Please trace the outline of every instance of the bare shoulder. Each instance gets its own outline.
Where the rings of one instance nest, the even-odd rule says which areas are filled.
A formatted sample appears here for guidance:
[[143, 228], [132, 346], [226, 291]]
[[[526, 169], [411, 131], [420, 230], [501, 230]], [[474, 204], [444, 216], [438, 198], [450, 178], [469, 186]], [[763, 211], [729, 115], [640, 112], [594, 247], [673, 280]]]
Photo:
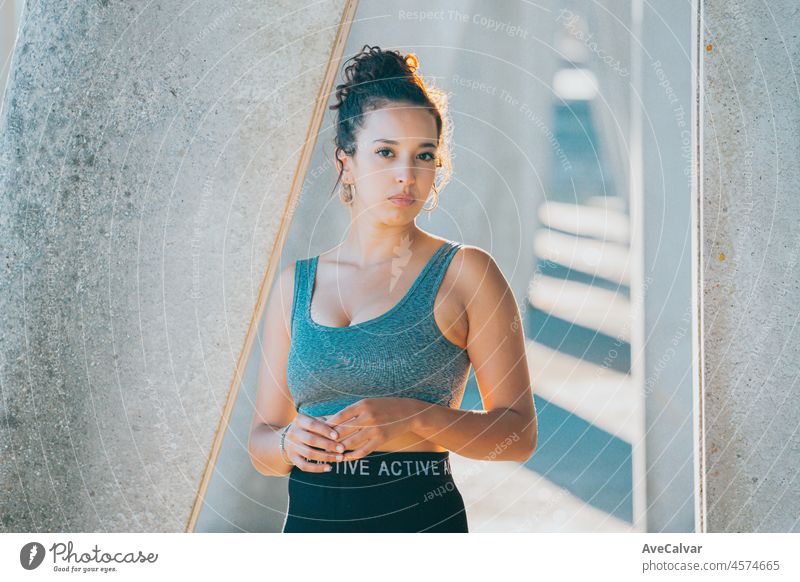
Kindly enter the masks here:
[[471, 303], [477, 299], [497, 299], [508, 290], [508, 284], [502, 272], [491, 254], [483, 249], [470, 245], [462, 245], [452, 260], [452, 268], [448, 272], [453, 271], [453, 288], [462, 299], [465, 307], [469, 307]]
[[459, 261], [462, 266], [467, 269], [481, 269], [485, 270], [496, 264], [494, 259], [490, 253], [479, 247], [471, 245], [462, 245], [458, 251], [454, 256], [453, 262]]
[[[483, 362], [483, 358], [488, 358], [509, 335], [517, 336], [514, 341], [519, 344], [521, 336], [520, 327], [513, 324], [521, 317], [515, 296], [505, 276], [490, 253], [477, 247], [464, 245], [454, 257], [453, 262], [458, 261], [453, 270], [458, 274], [454, 285], [455, 294], [460, 298], [467, 330], [466, 343], [474, 362]], [[477, 370], [483, 364], [475, 364]]]

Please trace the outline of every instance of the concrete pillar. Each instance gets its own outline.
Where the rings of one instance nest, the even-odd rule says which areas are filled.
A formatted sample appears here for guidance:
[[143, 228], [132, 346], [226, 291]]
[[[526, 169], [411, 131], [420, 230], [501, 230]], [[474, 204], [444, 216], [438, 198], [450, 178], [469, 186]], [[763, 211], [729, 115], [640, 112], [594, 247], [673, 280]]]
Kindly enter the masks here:
[[0, 531], [182, 531], [186, 527], [281, 221], [342, 12], [344, 0], [299, 7], [294, 2], [179, 2], [159, 0], [144, 7], [129, 3], [28, 3], [9, 78], [8, 102], [0, 129], [0, 246], [4, 255], [0, 282]]
[[699, 283], [700, 407], [702, 503], [698, 528], [709, 532], [800, 532], [800, 414], [797, 403], [800, 396], [800, 332], [798, 326], [800, 295], [800, 230], [797, 225], [800, 203], [797, 192], [800, 181], [800, 112], [797, 74], [800, 63], [800, 14], [795, 0], [756, 1], [703, 0], [700, 6], [702, 18], [695, 56], [701, 72], [699, 243], [696, 279]]
[[10, 68], [12, 55], [17, 33], [20, 23], [20, 17], [24, 4], [23, 0], [5, 0], [0, 5], [0, 102], [2, 101]]
[[643, 301], [635, 301], [634, 318], [642, 327], [641, 350], [633, 359], [642, 365], [640, 380], [644, 396], [645, 416], [644, 454], [646, 470], [646, 532], [694, 532], [695, 482], [692, 381], [692, 155], [692, 21], [693, 15], [691, 2], [637, 0], [634, 4], [632, 113], [634, 119], [631, 139], [632, 189], [642, 266], [641, 276], [637, 277], [637, 294]]

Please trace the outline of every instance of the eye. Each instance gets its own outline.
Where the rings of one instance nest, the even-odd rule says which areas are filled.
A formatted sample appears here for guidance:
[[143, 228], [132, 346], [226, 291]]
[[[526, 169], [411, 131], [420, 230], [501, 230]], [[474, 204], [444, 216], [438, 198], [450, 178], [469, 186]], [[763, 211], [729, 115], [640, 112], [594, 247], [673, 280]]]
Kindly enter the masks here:
[[[393, 152], [388, 148], [379, 148], [375, 153], [381, 157], [388, 158], [391, 154], [393, 157]], [[425, 161], [435, 161], [435, 155], [430, 152], [425, 152], [417, 156], [421, 159]], [[386, 153], [386, 155], [383, 154]]]

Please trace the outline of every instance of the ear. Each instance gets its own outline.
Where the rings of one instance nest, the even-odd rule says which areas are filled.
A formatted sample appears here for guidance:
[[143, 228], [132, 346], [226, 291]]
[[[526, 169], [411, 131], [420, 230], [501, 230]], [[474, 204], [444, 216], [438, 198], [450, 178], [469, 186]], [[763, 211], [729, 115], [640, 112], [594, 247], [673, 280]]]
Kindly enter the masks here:
[[350, 157], [342, 150], [338, 150], [335, 157], [337, 164], [337, 168], [342, 167], [343, 169], [342, 174], [342, 178], [349, 177], [350, 171]]

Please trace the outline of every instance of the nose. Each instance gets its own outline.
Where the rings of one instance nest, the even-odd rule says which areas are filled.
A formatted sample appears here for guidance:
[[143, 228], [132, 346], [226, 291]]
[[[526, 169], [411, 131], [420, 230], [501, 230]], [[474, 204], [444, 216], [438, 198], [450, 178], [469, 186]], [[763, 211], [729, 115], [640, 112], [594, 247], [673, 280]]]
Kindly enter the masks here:
[[403, 183], [409, 185], [415, 183], [415, 167], [411, 164], [401, 164], [397, 169], [397, 179], [399, 183]]

